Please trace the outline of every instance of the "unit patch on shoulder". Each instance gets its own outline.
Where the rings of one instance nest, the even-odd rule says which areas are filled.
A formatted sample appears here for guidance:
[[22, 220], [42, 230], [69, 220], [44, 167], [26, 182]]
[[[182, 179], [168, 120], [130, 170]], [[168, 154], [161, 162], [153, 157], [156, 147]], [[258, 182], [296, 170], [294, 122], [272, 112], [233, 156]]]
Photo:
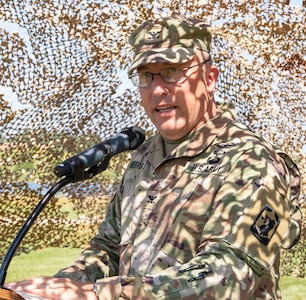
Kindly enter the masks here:
[[251, 227], [251, 230], [258, 240], [265, 245], [267, 245], [271, 239], [275, 232], [279, 224], [279, 218], [275, 211], [270, 207], [266, 204]]

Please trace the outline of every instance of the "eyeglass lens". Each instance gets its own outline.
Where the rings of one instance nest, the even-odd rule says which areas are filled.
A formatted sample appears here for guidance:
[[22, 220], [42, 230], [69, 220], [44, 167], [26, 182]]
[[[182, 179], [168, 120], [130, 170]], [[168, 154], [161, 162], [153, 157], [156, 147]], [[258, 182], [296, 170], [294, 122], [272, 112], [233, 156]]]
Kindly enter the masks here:
[[160, 75], [161, 77], [165, 82], [172, 83], [178, 82], [180, 80], [184, 77], [184, 71], [182, 68], [176, 67], [169, 67], [171, 68], [166, 68], [160, 71], [160, 73], [142, 72], [138, 72], [132, 75], [131, 78], [134, 85], [138, 87], [143, 87], [148, 86], [152, 83], [154, 74], [155, 75]]
[[152, 73], [147, 71], [145, 72], [140, 72], [134, 71], [134, 72], [130, 77], [132, 81], [133, 84], [137, 87], [145, 87], [150, 86], [153, 80], [153, 76], [156, 75], [160, 75], [160, 76], [165, 82], [170, 83], [176, 83], [185, 78], [185, 74], [184, 72], [190, 69], [204, 64], [208, 62], [212, 58], [208, 58], [210, 59], [205, 60], [199, 64], [194, 65], [187, 68], [175, 67], [171, 67], [163, 69], [158, 73]]

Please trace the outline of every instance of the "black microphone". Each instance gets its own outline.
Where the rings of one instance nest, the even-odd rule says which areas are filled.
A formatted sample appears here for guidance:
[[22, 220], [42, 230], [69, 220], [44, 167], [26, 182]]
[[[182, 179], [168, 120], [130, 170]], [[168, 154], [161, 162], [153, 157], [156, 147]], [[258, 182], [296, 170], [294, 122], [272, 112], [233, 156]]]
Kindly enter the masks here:
[[136, 149], [144, 142], [145, 138], [145, 132], [140, 128], [136, 126], [125, 128], [125, 129], [115, 136], [110, 138], [104, 142], [98, 144], [93, 147], [82, 152], [66, 160], [60, 164], [56, 166], [54, 170], [55, 174], [59, 177], [66, 176], [72, 176], [76, 173], [83, 173], [87, 169], [97, 165], [104, 161], [108, 162], [111, 157], [122, 152]]

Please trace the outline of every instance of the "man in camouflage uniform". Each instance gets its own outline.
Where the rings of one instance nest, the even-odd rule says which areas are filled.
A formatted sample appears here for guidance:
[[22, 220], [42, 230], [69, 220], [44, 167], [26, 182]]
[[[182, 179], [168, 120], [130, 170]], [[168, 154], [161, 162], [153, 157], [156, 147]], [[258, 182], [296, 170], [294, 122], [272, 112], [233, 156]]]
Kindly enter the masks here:
[[[277, 149], [236, 120], [234, 109], [230, 104], [215, 104], [213, 93], [219, 71], [210, 61], [211, 34], [207, 25], [198, 20], [173, 17], [146, 22], [131, 34], [130, 43], [135, 49], [135, 59], [129, 71], [130, 78], [139, 89], [144, 109], [158, 130], [158, 134], [147, 141], [135, 151], [118, 190], [109, 204], [105, 218], [100, 227], [97, 236], [92, 239], [89, 246], [72, 266], [60, 271], [52, 278], [38, 278], [29, 283], [27, 290], [51, 299], [276, 299], [280, 299], [279, 278], [279, 261], [280, 249], [292, 247], [299, 239], [301, 214], [297, 207], [299, 191], [299, 174], [295, 163], [281, 150]], [[93, 285], [96, 295], [90, 290]]]

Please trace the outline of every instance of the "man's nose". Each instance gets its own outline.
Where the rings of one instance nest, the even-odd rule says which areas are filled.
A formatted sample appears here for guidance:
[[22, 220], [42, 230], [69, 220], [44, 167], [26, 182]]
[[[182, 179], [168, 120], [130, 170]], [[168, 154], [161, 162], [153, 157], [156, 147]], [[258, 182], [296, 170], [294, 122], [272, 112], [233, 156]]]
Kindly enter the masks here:
[[163, 80], [159, 74], [154, 74], [152, 80], [152, 85], [154, 90], [153, 91], [154, 96], [161, 97], [159, 96], [165, 95], [169, 93], [169, 89], [167, 87], [167, 83]]

